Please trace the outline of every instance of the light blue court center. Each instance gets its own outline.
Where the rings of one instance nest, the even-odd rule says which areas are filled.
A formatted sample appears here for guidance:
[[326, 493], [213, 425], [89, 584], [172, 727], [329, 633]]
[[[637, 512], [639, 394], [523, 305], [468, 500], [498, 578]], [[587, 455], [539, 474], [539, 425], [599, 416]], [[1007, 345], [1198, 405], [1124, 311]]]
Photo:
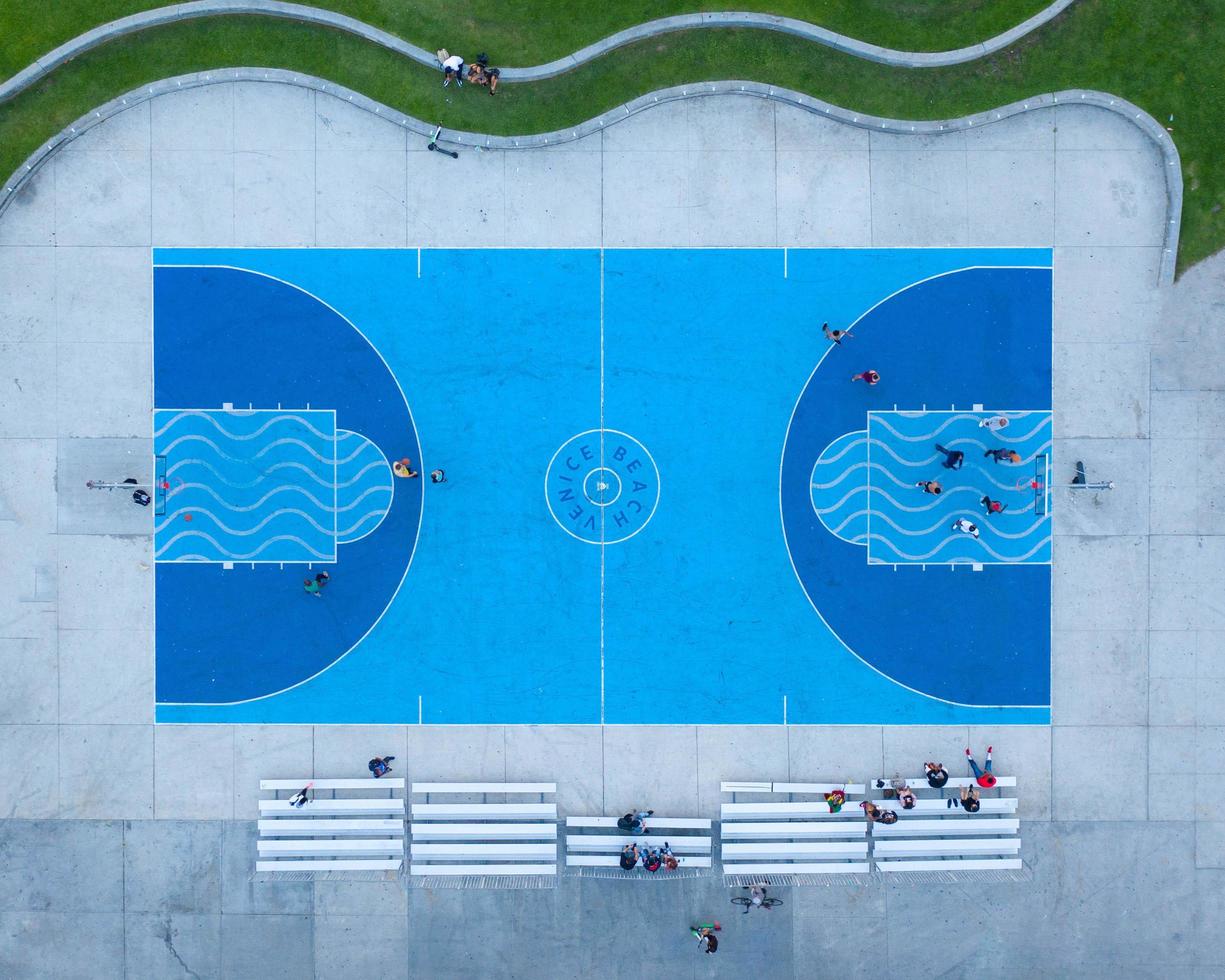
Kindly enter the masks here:
[[623, 485], [620, 477], [615, 470], [602, 466], [590, 471], [584, 481], [584, 494], [590, 502], [600, 507], [606, 507], [615, 503], [620, 497]]
[[606, 428], [589, 430], [574, 436], [560, 447], [549, 464], [546, 475], [546, 502], [553, 519], [564, 531], [581, 541], [594, 544], [613, 544], [627, 540], [643, 529], [654, 514], [659, 502], [659, 474], [654, 459], [642, 443], [625, 433]]

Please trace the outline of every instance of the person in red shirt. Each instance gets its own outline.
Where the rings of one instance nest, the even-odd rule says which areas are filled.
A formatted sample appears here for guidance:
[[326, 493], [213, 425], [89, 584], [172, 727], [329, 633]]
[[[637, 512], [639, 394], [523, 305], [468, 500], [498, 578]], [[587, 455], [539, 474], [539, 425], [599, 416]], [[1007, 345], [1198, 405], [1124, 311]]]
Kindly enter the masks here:
[[880, 379], [880, 374], [876, 371], [870, 369], [850, 377], [852, 381], [864, 381], [870, 386], [876, 385]]
[[988, 516], [993, 516], [1001, 513], [1006, 509], [1007, 505], [997, 500], [991, 499], [988, 495], [984, 495], [980, 502], [984, 507]]
[[988, 746], [985, 763], [985, 768], [980, 770], [968, 747], [965, 750], [968, 763], [979, 786], [986, 788], [991, 788], [995, 786], [997, 781], [992, 772], [992, 747]]

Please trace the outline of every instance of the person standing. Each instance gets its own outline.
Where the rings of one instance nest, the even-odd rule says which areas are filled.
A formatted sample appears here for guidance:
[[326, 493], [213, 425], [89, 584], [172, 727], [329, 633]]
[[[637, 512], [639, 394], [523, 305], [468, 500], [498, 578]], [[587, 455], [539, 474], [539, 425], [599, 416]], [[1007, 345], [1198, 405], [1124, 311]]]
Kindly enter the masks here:
[[980, 532], [977, 526], [965, 518], [958, 518], [951, 526], [952, 530], [969, 535], [976, 539], [980, 537]]
[[305, 592], [318, 598], [322, 598], [321, 587], [319, 582], [314, 578], [308, 578], [304, 580], [303, 588]]
[[435, 469], [431, 471], [430, 476], [431, 482], [435, 484], [439, 484], [447, 482], [445, 471], [442, 469]]
[[987, 449], [984, 453], [984, 457], [992, 457], [995, 463], [1009, 462], [1015, 464], [1020, 463], [1022, 458], [1016, 451], [1002, 448]]
[[858, 374], [850, 376], [852, 381], [864, 381], [870, 386], [876, 385], [880, 380], [880, 376], [877, 371], [869, 369]]

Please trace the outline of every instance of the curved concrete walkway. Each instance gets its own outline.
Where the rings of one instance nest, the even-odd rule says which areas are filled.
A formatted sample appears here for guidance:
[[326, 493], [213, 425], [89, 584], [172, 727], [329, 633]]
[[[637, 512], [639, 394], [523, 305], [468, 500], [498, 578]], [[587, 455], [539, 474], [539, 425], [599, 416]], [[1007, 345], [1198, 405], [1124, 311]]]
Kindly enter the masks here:
[[[1033, 111], [1069, 103], [1097, 106], [1118, 114], [1140, 129], [1159, 150], [1163, 158], [1167, 203], [1160, 280], [1164, 285], [1174, 281], [1184, 187], [1177, 148], [1164, 127], [1136, 105], [1103, 92], [1072, 90], [1040, 95], [984, 112], [951, 120], [917, 121], [889, 119], [863, 114], [794, 91], [754, 82], [731, 80], [668, 88], [644, 95], [574, 127], [517, 138], [446, 130], [441, 141], [484, 149], [522, 149], [546, 147], [581, 139], [652, 107], [675, 101], [727, 94], [770, 99], [870, 131], [904, 135], [927, 136], [965, 132]], [[103, 120], [138, 103], [158, 95], [199, 86], [239, 80], [268, 81], [314, 89], [342, 99], [421, 136], [432, 136], [435, 126], [399, 112], [354, 91], [319, 78], [278, 69], [241, 68], [219, 70], [175, 77], [144, 87], [105, 104], [59, 133], [36, 151], [0, 189], [0, 216], [35, 169], [56, 149]]]
[[[869, 44], [798, 19], [748, 12], [716, 12], [680, 15], [654, 20], [620, 31], [559, 59], [537, 66], [503, 69], [503, 82], [537, 81], [553, 77], [633, 42], [667, 33], [714, 27], [756, 28], [795, 35], [871, 61], [907, 68], [941, 67], [971, 61], [1007, 47], [1062, 13], [1075, 0], [1058, 0], [1010, 30], [985, 41], [946, 52], [909, 52]], [[427, 66], [437, 66], [434, 54], [360, 20], [318, 8], [275, 0], [195, 0], [134, 14], [99, 26], [64, 43], [0, 85], [0, 102], [12, 97], [63, 63], [107, 41], [158, 26], [208, 16], [250, 14], [277, 17], [321, 25], [351, 33]]]

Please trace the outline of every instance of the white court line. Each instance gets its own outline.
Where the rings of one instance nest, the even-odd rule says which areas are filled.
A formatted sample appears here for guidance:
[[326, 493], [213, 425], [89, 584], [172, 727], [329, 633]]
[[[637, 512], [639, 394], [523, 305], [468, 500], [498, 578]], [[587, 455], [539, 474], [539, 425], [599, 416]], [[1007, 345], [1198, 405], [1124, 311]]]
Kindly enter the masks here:
[[[604, 454], [605, 442], [605, 402], [604, 395], [605, 373], [604, 322], [605, 298], [605, 260], [603, 247], [600, 251], [599, 296], [599, 417], [600, 436], [599, 447], [601, 469], [605, 464]], [[605, 725], [605, 561], [606, 543], [605, 539], [606, 517], [606, 508], [601, 508], [600, 561], [600, 633], [599, 637], [600, 655], [600, 724]]]

